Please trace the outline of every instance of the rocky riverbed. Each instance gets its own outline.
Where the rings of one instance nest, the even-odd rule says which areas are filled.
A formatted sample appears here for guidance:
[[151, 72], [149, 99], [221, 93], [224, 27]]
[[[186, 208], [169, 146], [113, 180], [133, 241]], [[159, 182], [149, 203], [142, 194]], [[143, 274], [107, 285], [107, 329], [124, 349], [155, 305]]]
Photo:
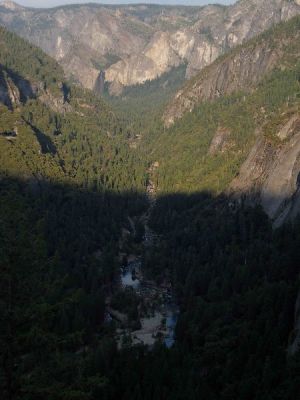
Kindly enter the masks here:
[[125, 336], [132, 344], [144, 344], [152, 347], [157, 340], [163, 342], [167, 347], [171, 347], [174, 343], [175, 337], [174, 333], [176, 325], [178, 313], [178, 308], [173, 297], [171, 285], [157, 285], [154, 281], [144, 280], [141, 270], [142, 261], [138, 259], [130, 263], [125, 267], [121, 267], [121, 284], [124, 289], [128, 289], [134, 291], [141, 300], [144, 306], [143, 310], [140, 309], [140, 328], [135, 330], [131, 330], [126, 327], [118, 330], [118, 339], [121, 346]]
[[[120, 273], [116, 298], [111, 299], [107, 307], [107, 311], [108, 321], [111, 317], [117, 324], [116, 337], [119, 347], [131, 345], [143, 344], [152, 347], [156, 341], [163, 343], [168, 347], [173, 346], [175, 339], [175, 331], [179, 310], [172, 289], [171, 283], [167, 282], [159, 284], [153, 280], [145, 279], [143, 272], [143, 263], [141, 255], [146, 252], [160, 240], [159, 236], [149, 228], [149, 221], [152, 210], [156, 202], [156, 189], [153, 182], [150, 178], [147, 185], [148, 209], [138, 220], [144, 225], [144, 235], [142, 244], [140, 254], [122, 255], [123, 263], [120, 268]], [[156, 162], [151, 165], [148, 171], [150, 177], [160, 165]], [[129, 220], [132, 234], [135, 237], [136, 230], [134, 221], [130, 218]]]

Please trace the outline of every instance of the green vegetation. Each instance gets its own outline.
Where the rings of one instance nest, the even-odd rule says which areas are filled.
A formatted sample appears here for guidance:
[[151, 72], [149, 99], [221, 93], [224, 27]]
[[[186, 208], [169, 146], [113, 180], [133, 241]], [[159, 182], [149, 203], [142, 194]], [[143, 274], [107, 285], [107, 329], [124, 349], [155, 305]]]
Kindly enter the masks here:
[[[220, 56], [212, 65], [219, 64], [246, 49], [254, 49], [258, 46], [268, 43], [270, 48], [282, 48], [282, 55], [279, 67], [293, 67], [296, 61], [299, 50], [299, 39], [300, 19], [299, 15], [287, 21], [275, 25], [258, 36], [255, 36], [245, 43], [237, 46]], [[194, 77], [187, 82], [184, 88], [187, 92], [192, 87], [199, 78], [200, 75], [205, 77], [211, 68], [211, 64], [201, 71]]]
[[[23, 78], [43, 83], [45, 89], [50, 88], [56, 95], [58, 88], [58, 82], [62, 82], [64, 74], [62, 68], [51, 58], [46, 56], [43, 51], [29, 44], [24, 40], [20, 38], [16, 41], [16, 36], [2, 27], [0, 27], [1, 66], [11, 70], [23, 77]], [[26, 56], [24, 56], [24, 49], [26, 49]]]
[[[155, 181], [161, 193], [190, 192], [208, 190], [218, 194], [223, 191], [237, 174], [255, 139], [257, 132], [263, 131], [275, 140], [276, 126], [280, 126], [291, 111], [296, 113], [300, 104], [300, 86], [299, 82], [300, 64], [295, 58], [293, 67], [276, 70], [260, 83], [254, 92], [242, 92], [223, 97], [215, 101], [202, 103], [194, 109], [192, 113], [188, 113], [172, 127], [168, 130], [160, 127], [152, 128], [152, 134], [144, 137], [144, 142], [140, 145], [146, 148], [153, 161], [159, 161], [160, 167], [155, 176]], [[208, 152], [214, 136], [218, 133], [218, 129], [225, 129], [229, 131], [228, 147], [213, 155]]]
[[160, 115], [167, 103], [181, 86], [185, 79], [186, 65], [182, 65], [164, 74], [160, 77], [152, 81], [148, 81], [141, 85], [125, 87], [121, 95], [117, 97], [109, 96], [108, 91], [104, 92], [104, 98], [118, 113], [122, 119], [123, 125], [129, 126], [130, 131], [147, 136], [148, 132], [155, 126], [160, 126], [154, 123], [159, 121]]
[[[1, 50], [0, 55], [1, 72], [18, 88], [25, 81], [33, 88], [37, 85], [43, 89], [30, 98], [19, 99], [10, 109], [2, 105], [0, 109], [0, 215], [1, 225], [0, 232], [1, 274], [0, 297], [1, 330], [0, 339], [0, 392], [4, 399], [31, 399], [43, 397], [50, 399], [85, 399], [95, 395], [107, 381], [95, 371], [81, 380], [81, 368], [88, 370], [87, 352], [105, 347], [112, 336], [104, 325], [105, 300], [119, 274], [118, 254], [121, 229], [128, 224], [127, 216], [142, 212], [145, 207], [145, 198], [141, 194], [145, 184], [145, 168], [135, 152], [130, 150], [115, 113], [102, 101], [89, 92], [64, 83], [61, 70], [54, 61], [16, 36], [0, 29]], [[60, 113], [53, 111], [52, 104], [65, 98], [65, 110]], [[2, 80], [3, 90], [7, 90], [6, 83]]]
[[[280, 230], [273, 231], [267, 217], [260, 208], [252, 209], [242, 205], [233, 208], [224, 198], [213, 198], [208, 194], [172, 195], [160, 199], [152, 215], [151, 226], [164, 237], [160, 246], [150, 254], [146, 264], [150, 270], [155, 265], [154, 272], [159, 280], [166, 275], [170, 275], [181, 303], [181, 314], [177, 327], [177, 342], [173, 351], [167, 355], [163, 349], [147, 364], [143, 371], [150, 369], [154, 362], [169, 367], [160, 371], [161, 376], [155, 375], [154, 382], [159, 379], [160, 390], [155, 398], [186, 399], [206, 398], [217, 399], [271, 399], [296, 399], [300, 390], [299, 371], [299, 356], [287, 358], [286, 351], [293, 328], [295, 299], [299, 290], [299, 242], [300, 238], [299, 221], [293, 226], [287, 226]], [[133, 381], [132, 392], [146, 393], [149, 388], [149, 374], [142, 382], [138, 392]]]
[[274, 232], [266, 216], [260, 208], [253, 209], [242, 206], [235, 209], [226, 205], [226, 198], [213, 198], [208, 194], [166, 196], [160, 200], [152, 215], [151, 226], [163, 236], [161, 243], [147, 256], [146, 265], [159, 281], [167, 275], [171, 276], [181, 307], [181, 315], [177, 325], [175, 346], [170, 351], [159, 345], [150, 353], [139, 347], [121, 352], [114, 356], [110, 369], [105, 370], [110, 383], [103, 391], [103, 399], [196, 399], [200, 398], [219, 399], [274, 399], [297, 400], [300, 388], [299, 373], [299, 354], [293, 357], [287, 355], [289, 336], [293, 329], [295, 300], [299, 286], [299, 220], [293, 227], [289, 226]]
[[[168, 131], [163, 128], [160, 121], [163, 105], [181, 82], [185, 71], [180, 68], [143, 87], [127, 88], [121, 99], [111, 99], [111, 104], [119, 108], [118, 114], [101, 99], [89, 92], [65, 82], [62, 71], [56, 63], [39, 50], [0, 28], [0, 57], [1, 89], [8, 91], [7, 82], [17, 89], [26, 81], [33, 93], [11, 102], [10, 107], [0, 104], [0, 326], [0, 392], [4, 400], [197, 400], [298, 400], [300, 391], [300, 353], [290, 355], [287, 350], [295, 338], [294, 317], [296, 299], [299, 291], [300, 239], [300, 219], [275, 230], [260, 207], [251, 207], [231, 201], [222, 192], [237, 173], [259, 131], [277, 144], [274, 133], [286, 120], [289, 113], [299, 110], [299, 85], [300, 67], [297, 58], [289, 59], [284, 69], [278, 68], [251, 92], [242, 92], [200, 105]], [[130, 346], [130, 340], [119, 350], [115, 339], [116, 323], [107, 321], [106, 302], [119, 312], [127, 314], [134, 330], [139, 328], [139, 297], [134, 291], [119, 289], [120, 260], [140, 246], [146, 207], [145, 188], [150, 179], [159, 190], [148, 224], [160, 238], [143, 253], [143, 272], [154, 281], [171, 283], [180, 309], [175, 345], [170, 349], [158, 342], [151, 351], [143, 345]], [[224, 149], [213, 154], [209, 150], [216, 132], [225, 132], [229, 139]], [[296, 20], [286, 28], [292, 35], [300, 29]], [[158, 168], [148, 168], [156, 160]]]

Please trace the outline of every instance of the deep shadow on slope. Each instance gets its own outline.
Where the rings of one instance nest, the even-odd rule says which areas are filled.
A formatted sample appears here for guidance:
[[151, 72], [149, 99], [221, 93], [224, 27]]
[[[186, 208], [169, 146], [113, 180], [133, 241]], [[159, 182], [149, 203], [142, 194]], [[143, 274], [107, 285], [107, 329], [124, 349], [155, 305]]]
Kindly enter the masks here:
[[72, 391], [73, 385], [79, 378], [79, 364], [84, 361], [85, 346], [97, 347], [106, 335], [103, 327], [105, 298], [111, 291], [119, 272], [119, 240], [122, 227], [130, 229], [126, 216], [142, 213], [145, 207], [145, 196], [131, 193], [117, 194], [104, 191], [100, 193], [86, 191], [79, 188], [51, 184], [33, 177], [27, 180], [2, 176], [0, 182], [1, 299], [0, 303], [1, 313], [1, 375], [0, 382], [3, 398], [13, 399], [20, 398], [40, 398], [40, 392], [46, 398], [60, 396], [60, 385]]
[[4, 104], [11, 110], [19, 103], [25, 103], [28, 99], [32, 99], [36, 97], [35, 90], [30, 82], [26, 79], [10, 69], [5, 67], [0, 63], [0, 102]]
[[0, 182], [1, 335], [0, 339], [2, 372], [0, 382], [4, 399], [129, 399], [194, 399], [198, 398], [219, 399], [264, 399], [267, 394], [274, 398], [294, 400], [300, 386], [297, 371], [299, 359], [286, 357], [286, 350], [293, 339], [294, 316], [300, 261], [300, 229], [298, 221], [273, 232], [269, 219], [259, 207], [249, 207], [222, 196], [215, 198], [210, 193], [176, 194], [162, 197], [158, 199], [151, 218], [151, 226], [160, 236], [160, 240], [145, 256], [145, 270], [158, 281], [170, 278], [180, 304], [181, 314], [177, 328], [177, 343], [170, 351], [159, 345], [150, 354], [143, 346], [118, 352], [113, 339], [113, 326], [104, 324], [105, 299], [113, 289], [113, 284], [119, 272], [118, 248], [121, 229], [127, 226], [126, 217], [140, 215], [145, 211], [145, 195], [136, 193], [93, 192], [75, 187], [56, 185], [34, 179], [26, 180], [3, 177]]

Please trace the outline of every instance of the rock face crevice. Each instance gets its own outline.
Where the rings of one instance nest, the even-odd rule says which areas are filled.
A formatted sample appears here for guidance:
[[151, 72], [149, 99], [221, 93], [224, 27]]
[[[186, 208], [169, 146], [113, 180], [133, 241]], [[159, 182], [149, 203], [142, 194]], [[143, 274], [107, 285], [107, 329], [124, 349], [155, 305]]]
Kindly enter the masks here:
[[59, 7], [54, 9], [32, 9], [21, 7], [10, 1], [0, 2], [0, 23], [33, 43], [58, 60], [68, 75], [73, 77], [85, 87], [91, 89], [96, 88], [100, 71], [105, 71], [107, 81], [120, 91], [125, 86], [140, 84], [158, 77], [181, 64], [187, 64], [186, 77], [190, 78], [229, 50], [257, 35], [274, 24], [288, 19], [300, 13], [299, 0], [241, 0], [231, 6], [210, 5], [203, 7], [188, 7], [174, 6], [170, 7], [139, 5], [118, 6], [84, 5]]
[[36, 97], [36, 90], [29, 81], [21, 77], [9, 70], [0, 65], [0, 102], [7, 106], [10, 110], [18, 106], [22, 103], [25, 103], [28, 99]]
[[67, 96], [66, 89], [62, 83], [58, 85], [60, 90], [61, 95], [59, 96], [52, 94], [50, 90], [46, 89], [41, 82], [32, 82], [10, 70], [0, 65], [0, 102], [12, 110], [25, 103], [30, 99], [37, 98], [43, 103], [50, 107], [54, 111], [60, 113], [70, 112], [71, 107], [67, 100]]

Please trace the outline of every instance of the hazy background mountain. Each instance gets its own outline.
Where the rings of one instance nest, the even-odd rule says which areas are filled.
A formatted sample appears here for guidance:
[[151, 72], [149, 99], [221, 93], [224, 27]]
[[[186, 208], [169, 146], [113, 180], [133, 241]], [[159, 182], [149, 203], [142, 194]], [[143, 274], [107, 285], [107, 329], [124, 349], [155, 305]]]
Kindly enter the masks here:
[[227, 4], [232, 4], [237, 0], [220, 0], [216, 1], [210, 0], [186, 0], [188, 1], [180, 0], [145, 0], [141, 2], [138, 0], [105, 0], [107, 1], [95, 0], [90, 2], [85, 0], [42, 0], [44, 1], [36, 0], [21, 0], [17, 3], [29, 7], [51, 7], [63, 5], [68, 4], [82, 4], [86, 3], [119, 4], [153, 4], [176, 5], [204, 5], [212, 3]]
[[[0, 9], [1, 21], [42, 46], [61, 63], [6, 28], [0, 28], [0, 345], [0, 392], [4, 400], [193, 400], [197, 399], [222, 400], [298, 400], [300, 391], [300, 297], [299, 293], [300, 239], [300, 63], [300, 27], [299, 2], [279, 0], [257, 1], [244, 0], [231, 7], [102, 6], [72, 6], [49, 10], [29, 10], [8, 1]], [[98, 95], [68, 81], [65, 72], [74, 80], [99, 92], [106, 88], [103, 71], [117, 73], [119, 67], [133, 61], [134, 74], [128, 78], [136, 81], [156, 68], [160, 76], [143, 84], [125, 87], [121, 96], [112, 98], [104, 94], [116, 107], [112, 108]], [[171, 300], [179, 314], [172, 321], [175, 337], [172, 348], [166, 348], [163, 338], [170, 320], [165, 312], [157, 317], [159, 325], [147, 335], [155, 345], [150, 348], [137, 338], [137, 330]], [[139, 292], [121, 285], [123, 273], [132, 259], [139, 262], [141, 275], [134, 268], [130, 278], [143, 281]], [[201, 70], [201, 50], [219, 47], [223, 55]], [[185, 37], [189, 37], [195, 45], [183, 56]], [[110, 88], [120, 92], [123, 85], [115, 78]], [[180, 88], [182, 82], [189, 73], [194, 76]], [[178, 94], [168, 103], [173, 91]]]
[[110, 83], [109, 87], [111, 94], [119, 94], [125, 86], [142, 84], [148, 80], [153, 80], [181, 65], [186, 65], [186, 78], [190, 78], [203, 68], [211, 63], [221, 54], [251, 38], [274, 24], [288, 19], [300, 12], [298, 0], [241, 0], [231, 6], [214, 5], [203, 7], [193, 7], [148, 5], [131, 5], [117, 6], [87, 5], [67, 6], [54, 9], [31, 9], [21, 8], [8, 1], [4, 1], [0, 10], [0, 23], [40, 47], [60, 63], [67, 74], [87, 88], [101, 91], [105, 80]]
[[[147, 133], [140, 128], [143, 138], [132, 142], [131, 132], [112, 109], [91, 92], [72, 85], [65, 80], [62, 68], [42, 51], [4, 29], [0, 29], [0, 220], [1, 281], [0, 286], [0, 389], [4, 400], [28, 400], [44, 398], [48, 400], [133, 400], [194, 400], [200, 398], [228, 400], [279, 398], [286, 400], [297, 400], [300, 386], [299, 378], [300, 306], [299, 296], [300, 226], [292, 212], [293, 222], [273, 231], [271, 222], [260, 206], [249, 207], [247, 199], [237, 199], [224, 192], [236, 174], [238, 190], [247, 195], [254, 177], [254, 192], [270, 192], [274, 201], [283, 199], [271, 183], [284, 183], [287, 177], [291, 190], [283, 202], [292, 211], [297, 210], [299, 161], [299, 42], [300, 23], [297, 17], [230, 53], [204, 70], [209, 81], [225, 62], [231, 74], [221, 76], [226, 83], [234, 73], [240, 83], [238, 92], [224, 93], [207, 101], [195, 98], [194, 109], [165, 131], [157, 113]], [[143, 272], [159, 285], [168, 282], [176, 296], [180, 308], [174, 348], [166, 349], [159, 337], [152, 351], [142, 344], [132, 346], [130, 336], [139, 325], [142, 312], [154, 309], [130, 289], [120, 287], [120, 264], [141, 248], [146, 205], [145, 189], [151, 180], [157, 195], [154, 199], [148, 226], [156, 233], [155, 245], [146, 245], [143, 254]], [[122, 325], [107, 318], [107, 303], [128, 317], [127, 335], [119, 348], [117, 343]], [[258, 66], [264, 51], [266, 59], [274, 60], [274, 48], [279, 49], [274, 69], [256, 69], [252, 49], [258, 54]], [[261, 81], [250, 86], [240, 77], [254, 70]], [[194, 80], [200, 88], [202, 71]], [[238, 177], [240, 165], [249, 156]]]

